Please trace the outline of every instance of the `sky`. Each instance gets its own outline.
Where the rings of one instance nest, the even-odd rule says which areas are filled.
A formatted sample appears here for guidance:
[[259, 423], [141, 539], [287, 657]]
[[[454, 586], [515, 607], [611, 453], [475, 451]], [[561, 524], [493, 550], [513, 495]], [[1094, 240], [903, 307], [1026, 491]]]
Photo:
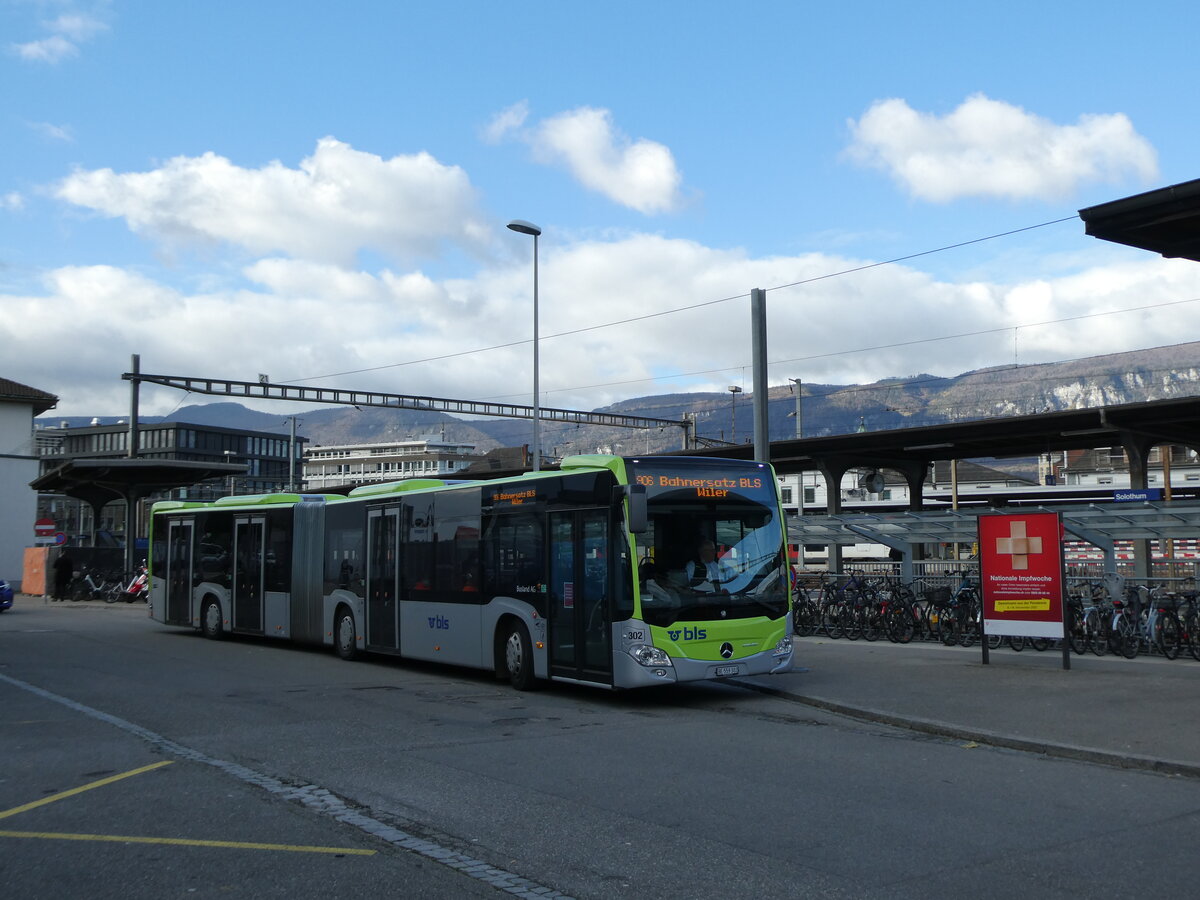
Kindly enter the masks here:
[[[533, 239], [504, 227], [515, 218], [537, 223], [541, 405], [588, 410], [631, 397], [752, 386], [749, 291], [767, 290], [769, 382], [844, 383], [1054, 361], [1181, 343], [1200, 336], [1200, 265], [1086, 237], [1078, 209], [1200, 177], [1195, 2], [1010, 2], [1005, 4], [752, 2], [458, 3], [0, 0], [0, 376], [58, 395], [57, 415], [124, 415], [132, 353], [146, 373], [274, 382], [523, 404], [533, 401]], [[203, 399], [166, 388], [143, 388], [141, 413], [159, 416]]]

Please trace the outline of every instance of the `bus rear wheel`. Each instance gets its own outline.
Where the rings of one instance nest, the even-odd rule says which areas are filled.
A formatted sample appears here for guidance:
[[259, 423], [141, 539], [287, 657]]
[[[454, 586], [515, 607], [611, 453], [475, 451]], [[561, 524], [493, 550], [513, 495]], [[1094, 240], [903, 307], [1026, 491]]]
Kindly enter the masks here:
[[518, 691], [528, 691], [534, 688], [534, 680], [532, 644], [525, 626], [520, 623], [511, 626], [504, 644], [504, 656], [506, 668], [511, 685]]
[[220, 605], [216, 598], [210, 597], [205, 600], [201, 614], [201, 624], [203, 636], [212, 640], [220, 640], [223, 634], [222, 625], [222, 615]]
[[356, 630], [354, 616], [350, 609], [344, 606], [339, 608], [335, 620], [334, 644], [338, 656], [344, 660], [353, 660], [357, 658], [358, 654]]

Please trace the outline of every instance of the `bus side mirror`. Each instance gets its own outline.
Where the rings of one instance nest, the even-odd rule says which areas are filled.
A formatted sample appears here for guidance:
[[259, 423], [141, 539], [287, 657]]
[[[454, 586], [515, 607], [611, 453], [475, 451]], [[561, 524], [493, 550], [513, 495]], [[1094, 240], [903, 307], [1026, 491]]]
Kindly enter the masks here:
[[641, 485], [627, 485], [616, 488], [628, 502], [628, 520], [630, 533], [643, 534], [648, 530], [648, 521], [647, 498], [645, 487]]

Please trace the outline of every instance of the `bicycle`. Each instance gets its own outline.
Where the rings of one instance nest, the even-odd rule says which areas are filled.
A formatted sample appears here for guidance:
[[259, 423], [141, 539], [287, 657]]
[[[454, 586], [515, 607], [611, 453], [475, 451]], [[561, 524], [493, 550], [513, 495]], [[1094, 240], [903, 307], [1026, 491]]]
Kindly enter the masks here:
[[942, 642], [947, 645], [959, 644], [965, 647], [971, 646], [980, 635], [980, 608], [979, 597], [972, 584], [968, 574], [964, 574], [958, 586], [952, 591], [945, 611], [939, 617], [938, 623]]
[[119, 579], [112, 579], [106, 574], [97, 574], [96, 578], [85, 566], [72, 582], [68, 590], [69, 599], [74, 602], [93, 600], [103, 600], [109, 603], [116, 602], [122, 586]]

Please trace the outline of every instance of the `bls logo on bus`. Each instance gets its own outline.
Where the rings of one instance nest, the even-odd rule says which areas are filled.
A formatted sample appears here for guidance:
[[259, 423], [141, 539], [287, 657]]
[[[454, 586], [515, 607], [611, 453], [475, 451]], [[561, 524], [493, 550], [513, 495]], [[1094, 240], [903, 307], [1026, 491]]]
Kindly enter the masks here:
[[703, 628], [696, 628], [686, 627], [681, 630], [677, 629], [667, 631], [671, 641], [678, 641], [682, 635], [682, 640], [701, 640], [706, 638], [708, 632]]
[[450, 623], [447, 617], [441, 616], [434, 617], [429, 617], [428, 620], [429, 627], [432, 629], [448, 630], [450, 627]]

